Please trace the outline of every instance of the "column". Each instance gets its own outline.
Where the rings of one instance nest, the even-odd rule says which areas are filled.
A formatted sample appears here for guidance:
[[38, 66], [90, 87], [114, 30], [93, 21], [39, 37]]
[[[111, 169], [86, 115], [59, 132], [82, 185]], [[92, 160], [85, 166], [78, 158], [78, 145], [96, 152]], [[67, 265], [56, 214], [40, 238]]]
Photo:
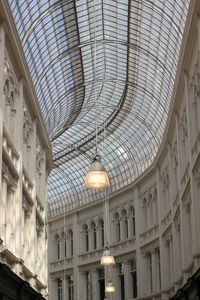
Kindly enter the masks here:
[[7, 197], [6, 216], [6, 243], [9, 250], [13, 253], [14, 240], [15, 238], [13, 234], [14, 226], [15, 215], [14, 206], [14, 194], [16, 186], [12, 185], [9, 185], [7, 189]]
[[130, 276], [129, 266], [128, 261], [123, 261], [123, 265], [124, 277], [124, 283], [125, 295], [125, 299], [129, 299], [128, 298], [133, 296], [129, 294], [131, 294], [130, 291], [131, 287], [129, 278]]
[[140, 224], [142, 217], [143, 213], [140, 207], [139, 202], [139, 190], [138, 186], [135, 186], [134, 192], [135, 206], [135, 237], [136, 237], [135, 241], [136, 245], [136, 261], [137, 279], [137, 287], [138, 297], [142, 297], [143, 293], [143, 280], [142, 263], [142, 259], [140, 247], [140, 232], [141, 228]]
[[[191, 152], [193, 145], [192, 146], [191, 134], [188, 134], [188, 140], [189, 158], [189, 162], [190, 166], [189, 171], [190, 177], [191, 197], [191, 234], [193, 238], [191, 239], [192, 241], [191, 248], [192, 246], [192, 253], [194, 256], [200, 252], [200, 239], [194, 237], [199, 237], [199, 229], [200, 225], [199, 216], [200, 205], [198, 199], [199, 198], [195, 198], [195, 192], [194, 188], [196, 183], [195, 183], [192, 171], [192, 152]], [[186, 108], [188, 123], [187, 121], [188, 127], [188, 132], [191, 133], [193, 129], [194, 130], [192, 125], [191, 102], [190, 92], [188, 80], [188, 76], [189, 75], [185, 74], [185, 86], [186, 104]], [[198, 28], [199, 30], [199, 25]], [[200, 115], [199, 118], [200, 120]]]
[[58, 296], [58, 288], [57, 279], [51, 276], [50, 277], [50, 283], [49, 288], [50, 288], [49, 292], [50, 298], [49, 300], [57, 300]]
[[[159, 167], [157, 167], [156, 171], [156, 175], [157, 193], [157, 202], [158, 212], [158, 216], [159, 234], [158, 232], [159, 237], [159, 241], [160, 259], [160, 273], [161, 279], [160, 277], [161, 283], [161, 289], [162, 291], [165, 287], [165, 276], [164, 271], [165, 273], [165, 269], [164, 260], [165, 262], [164, 253], [164, 248], [161, 231], [161, 210], [162, 212], [160, 200], [161, 198], [161, 189], [160, 176], [160, 172]], [[162, 295], [162, 299], [166, 298], [164, 297], [166, 296]]]
[[78, 268], [78, 263], [79, 245], [79, 239], [78, 222], [78, 217], [76, 212], [73, 216], [73, 226], [72, 231], [73, 229], [74, 243], [74, 249], [73, 266], [73, 273], [74, 291], [74, 299], [80, 299], [80, 276]]
[[1, 238], [3, 241], [5, 246], [6, 244], [6, 215], [7, 197], [7, 190], [8, 178], [7, 174], [3, 173], [2, 178], [2, 188], [1, 192], [2, 196], [1, 198], [2, 198], [0, 202], [1, 208], [1, 216], [0, 220], [1, 224]]
[[[34, 202], [32, 209], [32, 212], [30, 216], [29, 224], [30, 234], [29, 232], [30, 237], [29, 241], [30, 241], [29, 251], [30, 261], [30, 269], [35, 275], [35, 266], [36, 268], [35, 262], [37, 259], [37, 253], [36, 248], [37, 242], [36, 221], [36, 138], [37, 132], [36, 134], [37, 128], [37, 124], [35, 119], [34, 118], [33, 125], [33, 132], [31, 138], [31, 150], [28, 155], [30, 155], [29, 160], [30, 160], [29, 171], [30, 176], [32, 179], [33, 184], [32, 199]], [[41, 272], [43, 270], [39, 270], [38, 276], [41, 280], [42, 279]], [[45, 260], [44, 259], [43, 264], [47, 266], [47, 261]], [[46, 240], [43, 240], [42, 247], [43, 248], [45, 241]], [[34, 244], [34, 245], [31, 244], [35, 243]]]
[[22, 164], [23, 142], [23, 134], [22, 136], [23, 126], [23, 79], [20, 79], [19, 86], [19, 96], [17, 102], [18, 111], [16, 117], [17, 118], [16, 122], [18, 125], [18, 133], [19, 133], [16, 140], [17, 149], [19, 149], [20, 156], [19, 159], [18, 163], [19, 171], [19, 177], [15, 194], [15, 220], [16, 224], [15, 233], [15, 238], [16, 244], [15, 248], [16, 252], [15, 252], [17, 257], [22, 258], [24, 250], [23, 246], [24, 244], [23, 240], [24, 238], [24, 212], [22, 208], [22, 201], [23, 197], [22, 186], [22, 171], [23, 167]]
[[172, 282], [173, 284], [174, 278], [174, 272], [173, 257], [174, 257], [173, 254], [173, 242], [172, 235], [169, 240], [169, 246], [170, 262], [170, 283], [169, 281], [171, 287]]
[[[62, 288], [63, 300], [66, 300], [68, 295], [67, 294], [67, 277], [65, 275], [65, 271], [62, 278]], [[54, 299], [56, 300], [56, 298]]]
[[106, 285], [110, 276], [112, 283], [115, 288], [115, 292], [113, 293], [106, 293], [106, 298], [110, 299], [111, 300], [116, 299], [120, 299], [120, 293], [119, 282], [118, 273], [119, 275], [118, 265], [116, 264], [114, 265], [105, 267], [105, 287]]
[[173, 238], [174, 241], [173, 246], [173, 254], [174, 252], [173, 259], [173, 263], [175, 267], [174, 270], [174, 280], [175, 282], [178, 281], [181, 275], [181, 251], [180, 242], [181, 244], [180, 237], [180, 224], [174, 224], [174, 222], [172, 226]]
[[[5, 32], [3, 23], [1, 23], [0, 26], [0, 100], [1, 98], [0, 105], [0, 169], [2, 169], [2, 148], [3, 140], [2, 142], [3, 133], [3, 129], [4, 113], [3, 115], [4, 108], [4, 104], [2, 100], [4, 96], [3, 92], [4, 80], [4, 71], [3, 73], [4, 68], [4, 64], [5, 46]], [[1, 236], [0, 237], [1, 238], [5, 238], [5, 235], [4, 237], [2, 236], [3, 232], [0, 231]], [[0, 171], [0, 184], [1, 182], [2, 174]], [[3, 222], [2, 223], [3, 225]]]
[[142, 288], [140, 293], [141, 297], [144, 297], [150, 294], [149, 282], [148, 281], [149, 269], [147, 257], [146, 253], [143, 253], [142, 256], [141, 262], [140, 269], [142, 269], [142, 279], [141, 286]]
[[[85, 272], [81, 271], [79, 271], [80, 284], [79, 288], [80, 290], [79, 297], [80, 295], [80, 300], [84, 300], [85, 290]], [[75, 284], [74, 287], [75, 289]], [[75, 300], [75, 298], [73, 299]]]
[[92, 300], [98, 300], [98, 276], [97, 271], [96, 269], [92, 269]]
[[181, 235], [181, 242], [182, 256], [182, 260], [181, 264], [183, 269], [186, 261], [184, 251], [184, 240], [183, 233], [184, 235], [183, 228], [183, 223], [184, 219], [183, 216], [184, 214], [182, 201], [180, 199], [181, 184], [180, 173], [180, 166], [181, 162], [180, 155], [180, 137], [178, 124], [179, 120], [178, 114], [177, 112], [175, 116], [176, 120], [176, 129], [177, 147], [178, 164], [177, 175], [177, 179], [179, 195], [180, 214], [180, 221], [181, 231], [180, 229]]

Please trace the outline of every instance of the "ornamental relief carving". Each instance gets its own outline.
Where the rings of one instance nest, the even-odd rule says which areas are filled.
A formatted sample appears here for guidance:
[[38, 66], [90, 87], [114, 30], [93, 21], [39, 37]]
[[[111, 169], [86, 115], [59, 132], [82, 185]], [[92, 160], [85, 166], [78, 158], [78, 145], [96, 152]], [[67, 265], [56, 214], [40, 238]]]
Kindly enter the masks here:
[[188, 186], [182, 197], [183, 207], [183, 208], [185, 212], [189, 212], [191, 203], [191, 196], [190, 187]]
[[147, 254], [152, 253], [154, 252], [156, 248], [160, 248], [159, 247], [158, 239], [155, 239], [157, 240], [151, 242], [147, 245], [145, 245], [145, 246], [141, 248], [141, 252], [142, 256], [146, 256]]
[[193, 170], [193, 174], [194, 178], [198, 185], [200, 185], [200, 164]]
[[199, 98], [200, 100], [200, 73], [199, 60], [199, 58], [194, 66], [194, 69], [193, 74], [191, 80], [191, 86], [193, 87], [194, 95], [194, 100], [196, 103]]
[[186, 108], [184, 108], [182, 115], [180, 119], [180, 124], [182, 131], [182, 142], [185, 142], [185, 138], [187, 137], [188, 133], [187, 116], [186, 113]]
[[143, 203], [143, 207], [147, 206], [149, 205], [157, 199], [157, 190], [156, 183], [155, 183], [152, 185], [139, 196], [142, 198]]
[[30, 145], [30, 141], [33, 130], [32, 123], [29, 115], [28, 112], [24, 106], [24, 113], [23, 130], [23, 143], [28, 145], [29, 143]]
[[178, 165], [178, 156], [177, 145], [177, 141], [175, 141], [173, 147], [172, 148], [172, 152], [171, 152], [174, 163], [174, 168], [177, 169]]
[[38, 175], [41, 175], [42, 173], [42, 164], [44, 160], [44, 157], [43, 152], [40, 145], [38, 140], [36, 140], [36, 171]]
[[11, 71], [10, 70], [7, 60], [5, 58], [4, 73], [4, 85], [3, 90], [5, 97], [5, 101], [6, 105], [7, 105], [13, 108], [15, 105], [15, 100], [18, 96], [19, 94], [19, 90], [16, 83], [15, 82], [14, 77]]
[[164, 191], [166, 191], [169, 187], [170, 182], [169, 173], [168, 167], [166, 167], [163, 171], [161, 175], [161, 179], [163, 190]]

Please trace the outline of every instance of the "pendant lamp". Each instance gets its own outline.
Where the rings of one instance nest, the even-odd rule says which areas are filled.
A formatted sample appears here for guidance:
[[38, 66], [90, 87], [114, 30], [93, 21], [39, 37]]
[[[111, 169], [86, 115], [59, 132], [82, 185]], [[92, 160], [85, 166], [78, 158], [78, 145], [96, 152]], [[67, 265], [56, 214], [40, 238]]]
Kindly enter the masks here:
[[88, 172], [86, 175], [85, 180], [85, 185], [87, 188], [96, 189], [104, 189], [110, 186], [109, 179], [106, 171], [103, 165], [100, 160], [100, 156], [98, 155], [96, 155]]
[[105, 265], [106, 266], [115, 264], [115, 262], [114, 258], [111, 254], [109, 249], [107, 248], [109, 247], [106, 247], [101, 258], [101, 265]]
[[106, 285], [105, 290], [106, 293], [111, 293], [115, 292], [115, 285], [114, 287], [111, 281], [111, 279], [109, 279]]

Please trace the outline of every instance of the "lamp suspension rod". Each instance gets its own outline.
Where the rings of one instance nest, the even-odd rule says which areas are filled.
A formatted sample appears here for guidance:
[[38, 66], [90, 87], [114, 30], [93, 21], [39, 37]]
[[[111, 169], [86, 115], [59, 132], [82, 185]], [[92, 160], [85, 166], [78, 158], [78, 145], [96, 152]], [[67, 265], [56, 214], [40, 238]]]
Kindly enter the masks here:
[[93, 0], [93, 14], [94, 32], [94, 90], [95, 88], [94, 92], [95, 102], [94, 100], [95, 110], [95, 155], [96, 157], [98, 153], [97, 149], [98, 139], [98, 134], [97, 117], [97, 103], [96, 94], [97, 96], [96, 89], [96, 82], [97, 84], [96, 76], [96, 53], [97, 49], [96, 40], [96, 23], [95, 6], [95, 0]]

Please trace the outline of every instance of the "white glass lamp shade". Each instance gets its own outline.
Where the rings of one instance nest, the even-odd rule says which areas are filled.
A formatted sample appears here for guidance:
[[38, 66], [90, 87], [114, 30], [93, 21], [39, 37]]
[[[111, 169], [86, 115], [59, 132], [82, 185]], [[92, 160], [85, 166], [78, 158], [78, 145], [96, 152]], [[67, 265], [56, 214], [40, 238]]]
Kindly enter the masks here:
[[110, 279], [109, 279], [106, 285], [105, 290], [106, 293], [111, 293], [115, 292], [115, 288], [112, 283]]
[[109, 179], [106, 171], [104, 167], [100, 161], [100, 157], [98, 156], [96, 156], [90, 168], [90, 169], [86, 175], [85, 180], [85, 185], [87, 188], [96, 189], [101, 189], [109, 187], [110, 183], [109, 184]]
[[101, 258], [101, 265], [111, 265], [115, 264], [115, 262], [114, 257], [113, 257], [108, 249], [106, 249], [106, 251], [105, 249]]

